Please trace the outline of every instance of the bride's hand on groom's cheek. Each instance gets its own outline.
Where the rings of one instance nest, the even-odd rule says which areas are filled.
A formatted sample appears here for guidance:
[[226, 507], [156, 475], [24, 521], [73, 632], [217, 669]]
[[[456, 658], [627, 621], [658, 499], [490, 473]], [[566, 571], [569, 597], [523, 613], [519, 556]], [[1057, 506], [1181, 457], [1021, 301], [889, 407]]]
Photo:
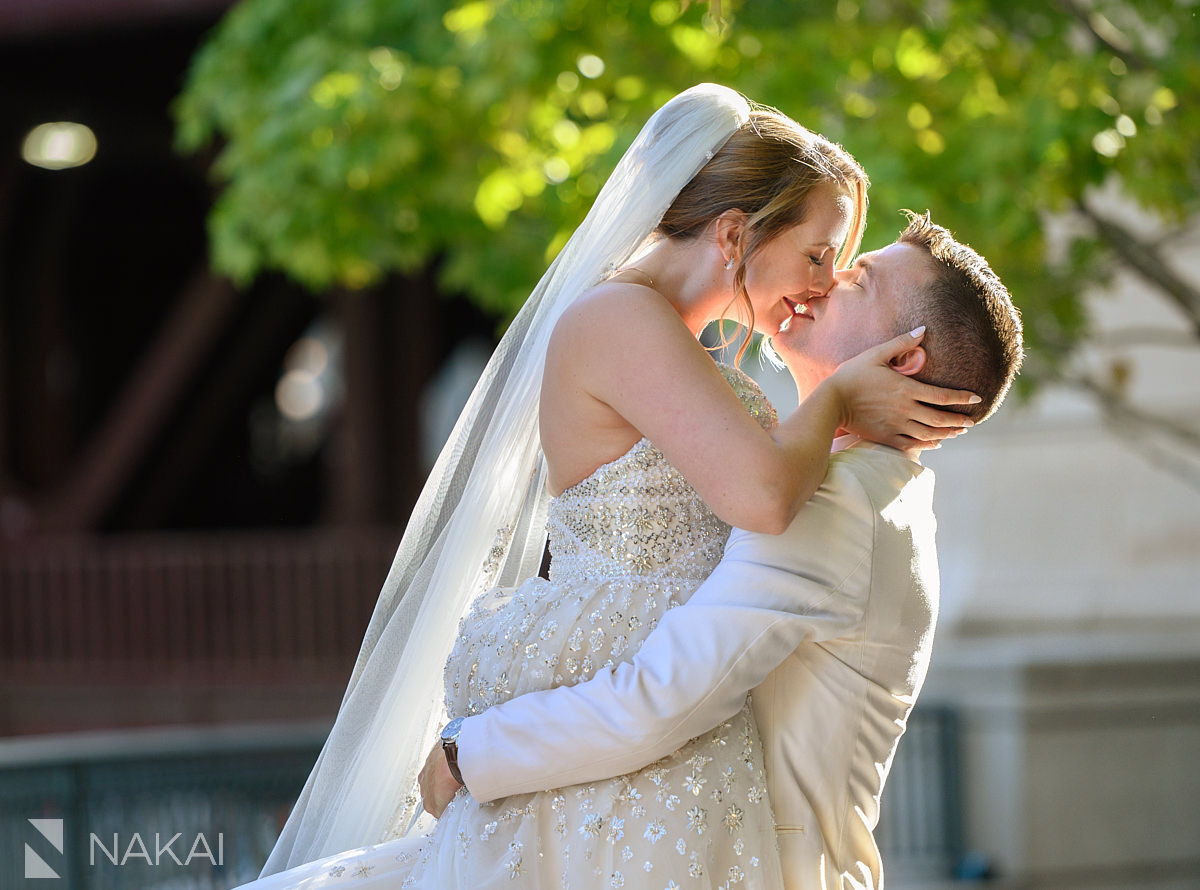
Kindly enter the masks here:
[[439, 819], [446, 807], [461, 786], [453, 777], [447, 763], [445, 753], [440, 742], [435, 742], [418, 777], [418, 782], [423, 800], [424, 810]]

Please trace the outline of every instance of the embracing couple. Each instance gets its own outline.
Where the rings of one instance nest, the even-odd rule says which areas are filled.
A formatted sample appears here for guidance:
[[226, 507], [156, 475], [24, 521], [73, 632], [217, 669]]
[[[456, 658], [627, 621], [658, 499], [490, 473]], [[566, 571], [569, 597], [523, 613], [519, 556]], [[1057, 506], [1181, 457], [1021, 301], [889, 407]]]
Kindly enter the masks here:
[[[931, 476], [919, 453], [989, 416], [1002, 401], [1022, 360], [1021, 324], [1007, 291], [982, 258], [925, 217], [912, 216], [897, 243], [853, 259], [865, 224], [867, 176], [842, 148], [725, 88], [703, 84], [674, 97], [651, 118], [503, 339], [431, 475], [387, 579], [333, 730], [254, 890], [327, 886], [453, 888], [879, 888], [884, 874], [872, 835], [887, 770], [925, 676], [939, 603]], [[763, 333], [797, 382], [801, 405], [782, 421], [757, 386], [736, 367], [715, 364], [697, 339], [707, 323], [725, 316]], [[549, 537], [549, 579], [536, 575]]]

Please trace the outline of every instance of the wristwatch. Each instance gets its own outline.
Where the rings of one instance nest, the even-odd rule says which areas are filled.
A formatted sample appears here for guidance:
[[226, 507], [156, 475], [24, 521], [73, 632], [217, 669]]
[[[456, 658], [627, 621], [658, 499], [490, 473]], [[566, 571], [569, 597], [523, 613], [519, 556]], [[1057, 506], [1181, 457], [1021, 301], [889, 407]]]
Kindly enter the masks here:
[[441, 732], [440, 738], [450, 772], [454, 779], [461, 785], [465, 786], [458, 764], [458, 750], [457, 741], [465, 716], [459, 716], [449, 721]]

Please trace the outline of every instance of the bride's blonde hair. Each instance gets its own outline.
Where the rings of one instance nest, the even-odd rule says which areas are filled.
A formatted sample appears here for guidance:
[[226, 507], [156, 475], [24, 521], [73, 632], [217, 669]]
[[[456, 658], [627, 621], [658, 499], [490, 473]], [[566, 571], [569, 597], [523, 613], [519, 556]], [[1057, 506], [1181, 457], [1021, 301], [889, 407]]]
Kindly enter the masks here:
[[[740, 210], [748, 217], [739, 239], [738, 262], [734, 277], [735, 300], [750, 332], [755, 320], [753, 307], [745, 288], [747, 262], [770, 241], [806, 220], [814, 193], [827, 184], [852, 197], [853, 215], [847, 239], [835, 261], [835, 269], [845, 268], [858, 249], [866, 223], [868, 176], [859, 163], [841, 146], [809, 130], [775, 109], [760, 106], [753, 108], [748, 119], [700, 171], [685, 185], [664, 215], [657, 232], [669, 238], [690, 239], [698, 237], [714, 219], [729, 210]], [[737, 353], [739, 363], [750, 342], [748, 333]]]

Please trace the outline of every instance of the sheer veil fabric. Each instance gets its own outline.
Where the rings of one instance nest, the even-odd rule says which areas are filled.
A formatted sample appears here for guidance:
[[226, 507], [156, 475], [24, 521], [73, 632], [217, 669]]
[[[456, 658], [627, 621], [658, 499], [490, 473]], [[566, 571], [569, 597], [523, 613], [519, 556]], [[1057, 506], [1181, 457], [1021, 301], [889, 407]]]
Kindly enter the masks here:
[[421, 809], [415, 779], [445, 715], [442, 674], [461, 618], [475, 596], [494, 586], [511, 586], [537, 572], [543, 552], [548, 495], [538, 433], [538, 407], [547, 343], [556, 321], [571, 302], [629, 260], [652, 233], [680, 190], [748, 119], [750, 108], [744, 97], [722, 86], [703, 83], [676, 96], [651, 117], [600, 193], [588, 215], [545, 274], [502, 339], [459, 418], [422, 491], [381, 592], [333, 728], [261, 875], [267, 876], [328, 855], [403, 835], [417, 823]]

